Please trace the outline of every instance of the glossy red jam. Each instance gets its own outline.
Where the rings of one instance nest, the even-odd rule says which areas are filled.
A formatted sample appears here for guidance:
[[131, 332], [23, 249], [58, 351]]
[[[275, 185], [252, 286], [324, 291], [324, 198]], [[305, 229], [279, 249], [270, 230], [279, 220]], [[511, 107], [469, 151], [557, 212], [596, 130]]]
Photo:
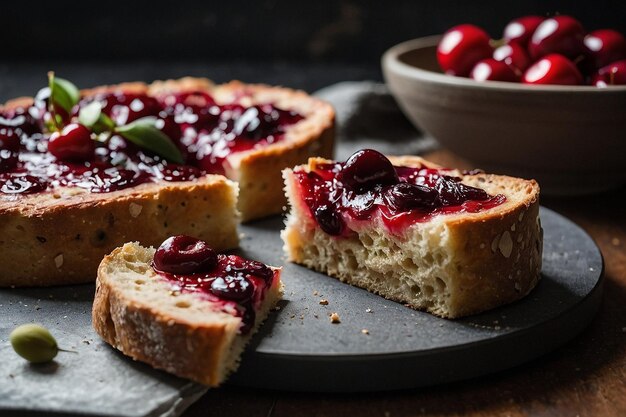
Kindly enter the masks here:
[[502, 195], [491, 196], [481, 189], [463, 184], [460, 178], [451, 175], [444, 170], [431, 169], [423, 167], [413, 167], [393, 166], [389, 160], [381, 154], [372, 150], [363, 150], [357, 152], [344, 163], [337, 163], [317, 165], [316, 169], [310, 172], [298, 171], [294, 173], [300, 188], [300, 192], [313, 217], [324, 232], [336, 236], [346, 235], [350, 233], [347, 223], [351, 222], [371, 220], [379, 214], [387, 228], [394, 233], [400, 233], [412, 224], [427, 221], [437, 215], [463, 212], [474, 213], [489, 209], [501, 204], [507, 199]]
[[147, 182], [163, 181], [189, 181], [208, 173], [224, 174], [225, 159], [231, 154], [265, 146], [283, 139], [286, 127], [302, 120], [302, 116], [294, 112], [280, 109], [269, 103], [248, 107], [237, 104], [217, 105], [210, 95], [203, 92], [191, 92], [153, 97], [142, 94], [101, 94], [91, 97], [84, 97], [72, 113], [76, 116], [80, 107], [98, 99], [103, 105], [103, 111], [119, 126], [147, 116], [157, 117], [157, 125], [180, 149], [185, 160], [183, 165], [169, 163], [162, 158], [131, 143], [119, 135], [113, 135], [102, 142], [85, 143], [81, 129], [51, 135], [45, 127], [51, 121], [46, 109], [47, 93], [45, 88], [37, 96], [32, 107], [0, 111], [0, 194], [26, 194], [40, 192], [62, 186], [80, 187], [94, 193], [111, 192]]
[[[265, 296], [266, 292], [273, 284], [276, 273], [266, 265], [260, 262], [246, 259], [235, 255], [217, 255], [202, 241], [186, 236], [176, 236], [168, 239], [157, 249], [153, 262], [153, 267], [158, 274], [169, 281], [173, 292], [189, 292], [201, 294], [205, 299], [218, 305], [221, 311], [243, 318], [240, 333], [245, 334], [249, 332], [255, 324], [256, 312]], [[175, 273], [171, 271], [180, 271]]]

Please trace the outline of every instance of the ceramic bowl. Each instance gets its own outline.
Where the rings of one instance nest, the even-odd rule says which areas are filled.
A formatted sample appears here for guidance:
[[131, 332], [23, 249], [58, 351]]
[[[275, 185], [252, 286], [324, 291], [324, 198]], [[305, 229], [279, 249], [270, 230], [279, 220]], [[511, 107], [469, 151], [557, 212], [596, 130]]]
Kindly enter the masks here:
[[406, 41], [389, 49], [382, 58], [383, 73], [390, 90], [409, 119], [418, 127], [434, 137], [445, 147], [486, 171], [537, 179], [541, 186], [542, 193], [562, 195], [582, 194], [609, 189], [626, 183], [626, 85], [600, 89], [592, 86], [530, 86], [516, 83], [494, 82], [477, 82], [471, 79], [444, 75], [439, 69], [436, 58], [436, 45], [441, 37], [433, 36]]

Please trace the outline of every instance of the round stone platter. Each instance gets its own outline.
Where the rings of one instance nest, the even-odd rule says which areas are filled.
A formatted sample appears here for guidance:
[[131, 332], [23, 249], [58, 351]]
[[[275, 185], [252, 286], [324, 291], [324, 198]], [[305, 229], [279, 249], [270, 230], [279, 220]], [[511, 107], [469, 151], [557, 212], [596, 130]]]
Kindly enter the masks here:
[[[523, 300], [485, 313], [457, 320], [447, 320], [417, 311], [297, 265], [285, 262], [279, 231], [283, 225], [280, 216], [244, 225], [240, 252], [244, 255], [274, 265], [284, 265], [283, 278], [286, 290], [279, 311], [273, 312], [253, 340], [242, 360], [240, 370], [230, 378], [229, 383], [254, 387], [285, 390], [342, 392], [402, 389], [436, 384], [469, 378], [512, 367], [555, 349], [575, 336], [591, 321], [601, 302], [603, 261], [599, 250], [591, 238], [575, 224], [551, 210], [542, 208], [540, 214], [544, 231], [544, 244], [542, 278], [536, 288]], [[341, 322], [333, 325], [329, 318], [330, 313], [338, 313]]]
[[[524, 300], [485, 313], [458, 320], [447, 320], [414, 310], [334, 279], [285, 261], [279, 234], [284, 222], [280, 216], [242, 225], [241, 254], [274, 265], [282, 265], [286, 293], [278, 311], [273, 311], [242, 357], [241, 366], [227, 383], [268, 389], [339, 392], [402, 389], [436, 384], [469, 378], [515, 366], [556, 348], [575, 336], [591, 321], [601, 302], [603, 261], [600, 252], [590, 237], [570, 221], [543, 207], [540, 213], [544, 230], [543, 273], [538, 285]], [[0, 381], [0, 413], [19, 413], [25, 416], [46, 415], [51, 412], [66, 414], [137, 417], [175, 416], [205, 392], [206, 388], [126, 358], [101, 340], [93, 331], [90, 317], [94, 286], [88, 285], [41, 288], [0, 289]], [[52, 331], [61, 347], [74, 352], [63, 352], [50, 364], [30, 365], [16, 356], [8, 342], [8, 334], [17, 325], [33, 321], [41, 323]], [[330, 323], [329, 313], [339, 314], [341, 323]]]

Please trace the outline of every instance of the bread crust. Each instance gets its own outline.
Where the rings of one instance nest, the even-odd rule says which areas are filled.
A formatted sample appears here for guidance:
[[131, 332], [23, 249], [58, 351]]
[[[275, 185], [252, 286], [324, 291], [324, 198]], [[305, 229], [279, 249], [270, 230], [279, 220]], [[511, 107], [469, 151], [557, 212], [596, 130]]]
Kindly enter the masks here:
[[[446, 279], [437, 281], [448, 288], [449, 295], [445, 307], [413, 304], [410, 299], [373, 290], [389, 298], [443, 317], [456, 318], [477, 313], [518, 300], [528, 294], [536, 285], [540, 277], [542, 249], [542, 231], [539, 218], [539, 186], [535, 181], [488, 174], [465, 175], [453, 169], [450, 174], [461, 176], [463, 183], [481, 188], [492, 194], [503, 193], [508, 200], [497, 207], [476, 213], [462, 213], [437, 216], [430, 221], [447, 233], [447, 252], [452, 253], [452, 261], [446, 270]], [[291, 170], [286, 170], [287, 191], [292, 205], [296, 205], [292, 213], [298, 220], [289, 220], [283, 237], [288, 258], [296, 263], [312, 264], [305, 254], [305, 248], [313, 238], [317, 226], [311, 218], [305, 214], [307, 209], [295, 194], [297, 190]], [[419, 157], [406, 156], [389, 158], [395, 166], [424, 166], [436, 168], [440, 167]], [[418, 233], [412, 233], [422, 226], [418, 224], [409, 227], [404, 236], [394, 237], [401, 244], [417, 238]], [[350, 276], [337, 270], [327, 271], [327, 273], [349, 283], [355, 283]], [[330, 247], [335, 239], [340, 246], [339, 239], [351, 239], [351, 245], [361, 245], [357, 237], [335, 238], [328, 236], [327, 241]], [[314, 158], [303, 169], [309, 170], [326, 160]]]
[[[137, 244], [126, 244], [105, 257], [99, 266], [92, 315], [93, 327], [103, 340], [133, 359], [174, 374], [213, 387], [217, 386], [237, 367], [239, 355], [245, 344], [280, 298], [282, 293], [279, 269], [277, 278], [266, 294], [265, 303], [260, 311], [254, 329], [247, 335], [237, 334], [242, 319], [225, 313], [206, 313], [201, 321], [185, 315], [184, 309], [179, 313], [172, 313], [159, 304], [151, 304], [139, 299], [117, 282], [116, 273], [121, 273], [119, 264], [126, 262], [137, 263], [138, 248]], [[145, 260], [140, 260], [146, 280], [154, 279], [155, 274]], [[197, 303], [207, 303], [198, 299]], [[139, 258], [146, 255], [140, 253]], [[167, 291], [164, 284], [162, 290]], [[153, 248], [148, 253], [153, 254]]]
[[189, 234], [204, 240], [219, 250], [234, 248], [238, 244], [236, 208], [236, 184], [220, 176], [210, 175], [193, 181], [183, 182], [142, 184], [129, 190], [122, 190], [106, 194], [84, 193], [72, 194], [73, 189], [67, 188], [60, 190], [56, 197], [41, 195], [13, 204], [4, 200], [0, 206], [0, 286], [44, 286], [93, 282], [98, 265], [104, 255], [127, 241], [136, 240], [146, 245], [158, 245], [172, 234]]

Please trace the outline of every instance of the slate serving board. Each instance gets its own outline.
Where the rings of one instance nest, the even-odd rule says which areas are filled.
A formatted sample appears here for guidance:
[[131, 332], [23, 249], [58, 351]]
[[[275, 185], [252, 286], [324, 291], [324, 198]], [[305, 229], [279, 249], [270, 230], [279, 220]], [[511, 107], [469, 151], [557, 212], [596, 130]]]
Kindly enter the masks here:
[[[467, 378], [517, 365], [555, 348], [573, 337], [589, 323], [601, 301], [602, 258], [591, 238], [566, 218], [542, 207], [541, 216], [545, 234], [542, 279], [536, 289], [524, 300], [483, 314], [455, 321], [445, 320], [411, 309], [293, 264], [284, 263], [279, 233], [283, 219], [275, 217], [243, 226], [242, 254], [275, 265], [285, 265], [283, 275], [287, 290], [280, 311], [274, 312], [253, 340], [239, 371], [229, 383], [266, 388], [293, 390], [354, 391], [407, 388]], [[83, 285], [46, 289], [0, 289], [0, 411], [55, 412], [127, 416], [176, 416], [204, 392], [204, 388], [127, 359], [99, 340], [91, 328], [90, 313], [94, 285]], [[47, 365], [30, 365], [14, 354], [7, 340], [10, 331], [16, 324], [37, 321], [51, 329], [61, 346], [77, 353], [60, 353], [55, 362]], [[341, 324], [331, 324], [327, 315], [338, 312]], [[320, 299], [328, 300], [328, 305], [320, 305]]]
[[[551, 211], [542, 208], [541, 214], [545, 232], [543, 280], [524, 301], [480, 315], [457, 321], [448, 321], [415, 311], [295, 265], [285, 263], [278, 231], [282, 228], [282, 218], [276, 217], [242, 226], [241, 253], [268, 263], [285, 266], [284, 277], [287, 289], [281, 310], [272, 314], [245, 354], [239, 371], [228, 383], [269, 388], [296, 390], [353, 391], [405, 388], [462, 379], [510, 367], [553, 349], [568, 340], [588, 324], [601, 302], [602, 257], [591, 238], [571, 222]], [[205, 388], [127, 359], [99, 340], [90, 327], [90, 312], [94, 289], [93, 284], [45, 289], [0, 289], [0, 415], [30, 415], [175, 416], [205, 392]], [[437, 145], [431, 139], [422, 137], [403, 117], [383, 86], [376, 83], [340, 83], [320, 91], [318, 95], [332, 102], [337, 109], [339, 123], [337, 156], [344, 159], [357, 149], [369, 146], [395, 154], [423, 152]], [[61, 346], [77, 353], [60, 353], [55, 362], [47, 365], [29, 365], [15, 354], [8, 343], [8, 334], [17, 325], [35, 321], [50, 328]], [[331, 324], [327, 317], [330, 312], [338, 312], [341, 324]], [[322, 298], [328, 300], [328, 306], [318, 304]]]
[[[583, 230], [562, 216], [548, 209], [541, 208], [540, 214], [544, 231], [544, 244], [542, 278], [536, 288], [523, 300], [485, 313], [458, 320], [447, 320], [414, 310], [297, 265], [285, 263], [282, 253], [282, 242], [276, 232], [283, 226], [280, 218], [267, 219], [242, 227], [245, 236], [241, 244], [244, 255], [275, 265], [284, 265], [285, 296], [278, 313], [272, 314], [245, 354], [239, 372], [232, 377], [230, 383], [255, 387], [285, 390], [342, 392], [353, 391], [373, 391], [411, 388], [469, 378], [515, 366], [556, 348], [573, 337], [587, 325], [596, 313], [601, 301], [603, 260], [595, 243]], [[341, 324], [332, 324], [328, 316], [337, 311]], [[320, 305], [321, 299], [327, 300], [329, 305]]]

